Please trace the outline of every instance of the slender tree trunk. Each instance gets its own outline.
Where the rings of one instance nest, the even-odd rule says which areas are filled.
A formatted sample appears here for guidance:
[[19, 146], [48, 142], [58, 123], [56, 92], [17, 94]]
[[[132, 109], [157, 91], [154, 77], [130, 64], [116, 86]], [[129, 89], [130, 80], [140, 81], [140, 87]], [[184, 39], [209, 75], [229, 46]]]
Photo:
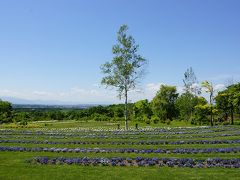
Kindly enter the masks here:
[[211, 121], [210, 119], [211, 122], [211, 126], [213, 126], [213, 119], [212, 106], [212, 93], [210, 96], [210, 115]]
[[128, 130], [128, 106], [127, 108], [128, 98], [127, 90], [125, 87], [125, 114], [124, 112], [125, 116], [125, 129]]
[[238, 104], [238, 108], [239, 118], [240, 120], [240, 104]]
[[192, 120], [193, 112], [192, 108], [191, 110], [190, 115], [190, 120]]
[[211, 126], [213, 126], [213, 118], [212, 109], [212, 105], [211, 107]]
[[234, 116], [233, 105], [231, 108], [231, 125], [235, 124], [234, 123]]

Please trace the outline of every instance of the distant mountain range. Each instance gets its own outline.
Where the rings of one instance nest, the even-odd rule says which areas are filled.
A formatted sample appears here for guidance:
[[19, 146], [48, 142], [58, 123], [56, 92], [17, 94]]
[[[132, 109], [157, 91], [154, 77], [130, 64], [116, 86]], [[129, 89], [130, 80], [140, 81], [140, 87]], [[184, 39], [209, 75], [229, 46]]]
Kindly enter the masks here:
[[103, 102], [101, 103], [95, 102], [97, 103], [77, 103], [60, 101], [48, 100], [50, 101], [36, 100], [28, 100], [19, 98], [9, 97], [0, 97], [0, 99], [4, 101], [8, 101], [12, 103], [14, 108], [46, 108], [50, 107], [51, 108], [86, 108], [99, 105], [108, 105], [112, 103]]
[[12, 105], [14, 109], [86, 109], [90, 107], [97, 106], [97, 105], [84, 104], [76, 105], [49, 105], [33, 104], [14, 104]]
[[50, 105], [63, 104], [67, 104], [69, 103], [65, 103], [58, 101], [50, 101], [34, 100], [30, 100], [18, 98], [12, 97], [1, 97], [2, 100], [11, 102], [13, 104], [41, 104]]

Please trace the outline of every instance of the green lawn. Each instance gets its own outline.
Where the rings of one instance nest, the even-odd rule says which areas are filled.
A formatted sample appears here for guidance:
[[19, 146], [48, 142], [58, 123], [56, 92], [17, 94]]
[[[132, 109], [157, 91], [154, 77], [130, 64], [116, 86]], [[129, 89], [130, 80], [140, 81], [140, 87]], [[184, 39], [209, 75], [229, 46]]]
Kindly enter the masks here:
[[[224, 159], [240, 158], [240, 153], [233, 153], [187, 154], [157, 154], [153, 153], [147, 154], [125, 153], [65, 153], [43, 152], [0, 152], [0, 179], [21, 179], [25, 180], [44, 179], [139, 179], [145, 179], [149, 180], [154, 179], [217, 179], [215, 180], [224, 179], [240, 179], [239, 176], [240, 169], [214, 168], [180, 168], [176, 167], [172, 168], [168, 167], [123, 167], [101, 166], [60, 165], [47, 165], [31, 164], [27, 162], [27, 160], [37, 156], [58, 157], [109, 157], [128, 157], [135, 158], [139, 156], [152, 158], [153, 157], [164, 158], [168, 157], [173, 158], [186, 158], [201, 159], [214, 158], [218, 157]], [[92, 142], [103, 141], [109, 142], [116, 141], [165, 140], [170, 141], [179, 141], [178, 136], [183, 136], [183, 140], [206, 140], [235, 139], [239, 139], [240, 135], [222, 137], [221, 134], [232, 134], [240, 131], [240, 126], [231, 126], [237, 128], [234, 130], [229, 130], [229, 127], [221, 127], [225, 131], [211, 133], [211, 132], [199, 134], [200, 133], [192, 134], [170, 135], [171, 139], [165, 138], [166, 134], [157, 134], [153, 136], [149, 136], [148, 134], [140, 133], [140, 135], [126, 135], [126, 139], [120, 139], [115, 136], [106, 139], [94, 138], [72, 138], [71, 136], [65, 139], [54, 138], [49, 135], [24, 135], [21, 128], [13, 129], [17, 134], [8, 134], [0, 131], [0, 135], [1, 139], [45, 140], [52, 141], [71, 141], [75, 140], [80, 141], [94, 141]], [[91, 145], [87, 144], [83, 145], [75, 144], [56, 144], [52, 145], [48, 144], [14, 143], [0, 143], [0, 146], [36, 147], [47, 147], [88, 148], [92, 148], [96, 147], [101, 148], [125, 148], [148, 149], [167, 148], [171, 149], [180, 148], [215, 148], [238, 147], [240, 146], [240, 144], [194, 144], [172, 145], [112, 145], [108, 143], [99, 145], [95, 144]], [[60, 130], [64, 134], [72, 133], [73, 134], [77, 134], [82, 133], [72, 131], [66, 128], [80, 127], [85, 128], [91, 128], [96, 127], [100, 129], [115, 128], [116, 124], [105, 122], [87, 122], [87, 123], [71, 121], [72, 122], [56, 122], [51, 125], [47, 125], [45, 130], [33, 128], [28, 128], [28, 130], [34, 131], [43, 130], [44, 132], [54, 127], [53, 131]], [[129, 139], [134, 136], [135, 137], [142, 137], [139, 139]], [[207, 136], [216, 135], [217, 136], [213, 138]], [[133, 128], [135, 123], [130, 123]], [[202, 138], [201, 135], [205, 135], [207, 137]], [[2, 125], [1, 129], [7, 128]], [[89, 134], [89, 132], [84, 132], [83, 134]], [[112, 132], [104, 132], [108, 134]], [[189, 139], [189, 135], [193, 136]]]
[[[139, 179], [203, 179], [224, 179], [222, 180], [231, 179], [239, 179], [239, 169], [230, 169], [218, 168], [200, 169], [180, 168], [156, 167], [95, 167], [86, 167], [74, 165], [60, 165], [56, 166], [52, 165], [43, 166], [39, 165], [32, 165], [25, 163], [25, 160], [35, 155], [36, 154], [30, 153], [20, 153], [0, 153], [0, 179], [65, 179]], [[46, 153], [40, 155], [47, 155]]]
[[[117, 128], [117, 124], [120, 124], [120, 128], [124, 128], [124, 121], [118, 122], [107, 122], [109, 121], [103, 122], [98, 122], [90, 120], [86, 122], [87, 121], [79, 121], [70, 120], [66, 121], [45, 121], [35, 122], [31, 122], [27, 125], [31, 128], [35, 128], [33, 127], [40, 128], [38, 127], [47, 128], [79, 128], [77, 127], [84, 128], [101, 128], [105, 129], [110, 128]], [[169, 125], [161, 123], [160, 122], [156, 124], [151, 123], [149, 125], [145, 123], [137, 122], [139, 128], [146, 127], [195, 127], [188, 122], [184, 121], [177, 121], [173, 120]], [[1, 125], [0, 126], [1, 127], [7, 128], [10, 127], [15, 127], [16, 125], [12, 123], [13, 124]], [[129, 121], [129, 128], [135, 128], [136, 122]]]

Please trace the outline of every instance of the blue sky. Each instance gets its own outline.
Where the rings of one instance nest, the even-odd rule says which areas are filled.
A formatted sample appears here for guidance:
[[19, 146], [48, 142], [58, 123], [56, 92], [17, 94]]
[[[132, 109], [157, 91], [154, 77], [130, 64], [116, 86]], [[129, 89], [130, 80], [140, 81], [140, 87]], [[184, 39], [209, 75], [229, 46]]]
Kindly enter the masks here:
[[240, 1], [236, 0], [159, 0], [100, 0], [43, 0], [39, 1], [27, 0], [1, 0], [0, 8], [0, 97], [13, 97], [32, 100], [57, 101], [68, 103], [120, 102], [116, 97], [115, 90], [106, 90], [100, 86], [101, 76], [99, 66], [113, 57], [111, 51], [112, 45], [116, 43], [116, 34], [121, 24], [126, 24], [130, 27], [129, 32], [140, 46], [140, 54], [149, 60], [148, 72], [142, 83], [140, 93], [132, 93], [130, 97], [132, 101], [145, 98], [151, 99], [161, 83], [176, 85], [181, 90], [183, 74], [188, 67], [192, 66], [199, 80], [210, 80], [217, 86], [221, 86], [231, 79], [235, 81], [240, 81]]

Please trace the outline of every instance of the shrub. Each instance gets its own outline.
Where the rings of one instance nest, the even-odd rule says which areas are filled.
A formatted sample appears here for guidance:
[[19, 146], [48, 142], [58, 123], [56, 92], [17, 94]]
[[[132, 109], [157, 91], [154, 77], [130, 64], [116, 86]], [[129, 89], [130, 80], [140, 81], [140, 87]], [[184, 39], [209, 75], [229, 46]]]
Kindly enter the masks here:
[[96, 121], [110, 121], [110, 118], [107, 116], [106, 115], [94, 114], [93, 120], [94, 119]]
[[29, 123], [25, 120], [23, 120], [18, 124], [25, 126]]
[[114, 117], [113, 120], [115, 122], [124, 121], [124, 118], [118, 117]]
[[151, 119], [151, 121], [155, 124], [156, 124], [161, 120], [156, 116], [152, 116]]
[[151, 123], [150, 119], [148, 119], [144, 122], [147, 124], [151, 124]]
[[227, 121], [223, 122], [223, 125], [227, 125], [231, 124]]
[[148, 124], [152, 123], [151, 122], [151, 121], [148, 117], [144, 116], [143, 118], [145, 123]]
[[171, 120], [169, 119], [167, 119], [166, 122], [167, 125], [170, 125], [171, 124]]

